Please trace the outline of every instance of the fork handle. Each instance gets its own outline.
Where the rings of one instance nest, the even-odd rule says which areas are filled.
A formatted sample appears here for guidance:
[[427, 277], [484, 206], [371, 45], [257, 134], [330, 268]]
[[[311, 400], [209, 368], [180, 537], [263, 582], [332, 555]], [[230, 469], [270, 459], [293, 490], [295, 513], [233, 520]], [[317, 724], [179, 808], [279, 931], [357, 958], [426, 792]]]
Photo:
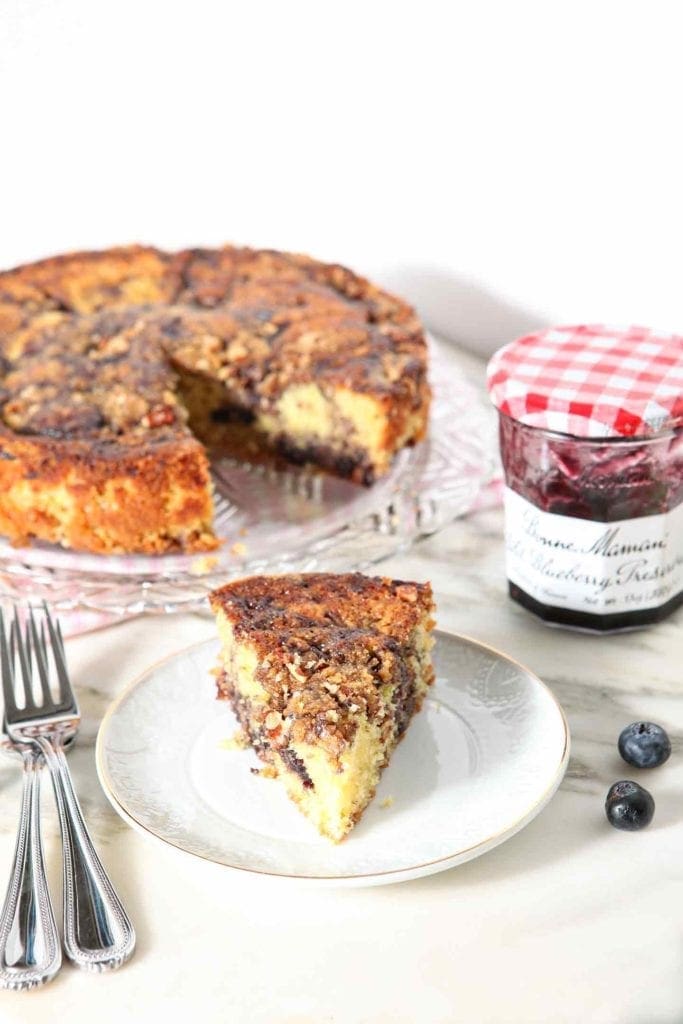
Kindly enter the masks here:
[[132, 955], [135, 944], [135, 933], [131, 922], [96, 852], [86, 826], [74, 788], [61, 740], [38, 735], [35, 740], [43, 754], [50, 770], [57, 804], [63, 843], [64, 909], [64, 948], [69, 958], [80, 967], [94, 971], [102, 971], [117, 968]]
[[3, 908], [0, 914], [0, 988], [22, 990], [33, 988], [52, 979], [60, 969], [62, 960], [60, 941], [46, 878], [40, 827], [40, 788], [42, 759], [36, 748], [28, 747], [22, 751], [24, 770], [19, 825], [13, 866]]

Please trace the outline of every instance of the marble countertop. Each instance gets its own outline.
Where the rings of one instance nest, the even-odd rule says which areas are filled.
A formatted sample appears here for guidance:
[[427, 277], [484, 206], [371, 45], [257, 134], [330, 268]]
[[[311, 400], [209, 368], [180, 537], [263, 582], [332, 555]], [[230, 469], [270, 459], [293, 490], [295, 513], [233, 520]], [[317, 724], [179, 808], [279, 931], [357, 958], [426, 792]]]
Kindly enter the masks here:
[[[589, 1021], [610, 1024], [681, 1024], [683, 1005], [683, 611], [648, 631], [599, 638], [546, 627], [508, 600], [503, 570], [502, 513], [496, 509], [473, 514], [382, 564], [382, 572], [433, 582], [440, 626], [478, 638], [524, 662], [552, 687], [567, 713], [572, 733], [572, 757], [566, 778], [549, 807], [521, 833], [483, 857], [446, 872], [400, 885], [358, 890], [305, 890], [212, 868], [135, 833], [114, 814], [99, 787], [94, 769], [94, 742], [99, 721], [112, 698], [154, 660], [214, 633], [211, 621], [201, 615], [137, 619], [68, 641], [68, 657], [78, 684], [84, 719], [81, 741], [70, 755], [77, 788], [100, 852], [135, 921], [139, 943], [135, 958], [115, 975], [84, 975], [67, 964], [53, 984], [29, 994], [0, 993], [0, 1020], [29, 1024], [47, 1019], [106, 1022], [149, 1019], [154, 1012], [207, 1021], [255, 1024], [486, 1024]], [[619, 833], [606, 823], [602, 804], [609, 785], [618, 778], [645, 776], [620, 762], [615, 743], [622, 727], [637, 718], [656, 720], [669, 730], [675, 748], [669, 763], [645, 777], [658, 805], [653, 825], [643, 833]], [[18, 762], [0, 758], [0, 864], [8, 871], [14, 845], [20, 783]], [[44, 791], [46, 854], [54, 893], [60, 892], [61, 859], [56, 818], [47, 786]], [[468, 372], [480, 377], [481, 365], [467, 361]]]

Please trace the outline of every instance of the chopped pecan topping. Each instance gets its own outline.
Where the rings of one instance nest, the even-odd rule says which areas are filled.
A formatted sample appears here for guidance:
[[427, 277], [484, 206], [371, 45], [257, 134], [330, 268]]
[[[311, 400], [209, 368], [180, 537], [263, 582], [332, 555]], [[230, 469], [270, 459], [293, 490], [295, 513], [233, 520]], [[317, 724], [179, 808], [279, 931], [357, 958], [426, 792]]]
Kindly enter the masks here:
[[155, 428], [173, 424], [176, 419], [175, 410], [169, 405], [155, 405], [143, 419], [143, 423], [147, 426]]
[[402, 728], [412, 712], [409, 700], [414, 699], [412, 670], [407, 668], [417, 625], [431, 622], [432, 599], [430, 586], [368, 577], [358, 574], [337, 575], [321, 573], [286, 577], [292, 583], [284, 590], [279, 577], [253, 577], [229, 584], [212, 594], [212, 606], [227, 615], [238, 638], [247, 638], [257, 649], [260, 664], [255, 677], [266, 692], [265, 728], [282, 725], [276, 736], [275, 748], [311, 743], [321, 746], [334, 758], [340, 757], [363, 719], [375, 723], [381, 731]]

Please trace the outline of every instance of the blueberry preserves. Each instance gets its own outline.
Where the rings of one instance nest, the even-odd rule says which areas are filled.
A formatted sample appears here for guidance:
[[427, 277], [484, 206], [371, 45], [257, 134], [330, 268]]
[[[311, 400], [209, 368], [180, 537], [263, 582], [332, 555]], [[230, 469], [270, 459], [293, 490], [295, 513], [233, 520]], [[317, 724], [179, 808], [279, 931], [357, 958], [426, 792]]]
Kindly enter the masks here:
[[500, 415], [500, 443], [506, 483], [506, 540], [509, 587], [512, 598], [548, 622], [601, 631], [635, 628], [659, 621], [683, 603], [683, 338], [636, 329], [617, 331], [599, 327], [557, 328], [523, 338], [495, 354], [489, 368], [489, 388]]

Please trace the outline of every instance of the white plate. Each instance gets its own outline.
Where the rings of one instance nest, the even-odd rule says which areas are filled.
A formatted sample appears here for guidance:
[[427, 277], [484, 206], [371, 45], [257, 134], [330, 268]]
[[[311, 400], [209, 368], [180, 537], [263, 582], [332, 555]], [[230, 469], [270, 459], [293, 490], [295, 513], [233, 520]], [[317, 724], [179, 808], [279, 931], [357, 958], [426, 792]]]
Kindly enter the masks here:
[[215, 684], [209, 670], [217, 663], [218, 641], [204, 642], [176, 655], [149, 670], [116, 701], [103, 720], [97, 742], [97, 768], [105, 793], [121, 816], [139, 830], [185, 852], [233, 869], [302, 880], [351, 885], [385, 884], [435, 873], [475, 857], [508, 839], [539, 813], [561, 783], [569, 755], [569, 732], [563, 712], [549, 689], [527, 669], [496, 651], [465, 637], [438, 632], [434, 654], [437, 678], [429, 699], [411, 724], [383, 776], [376, 797], [347, 839], [337, 847], [321, 837], [288, 799], [280, 783], [250, 773], [259, 763], [253, 751], [228, 750], [220, 743], [234, 734], [238, 724], [226, 703], [215, 700]]

